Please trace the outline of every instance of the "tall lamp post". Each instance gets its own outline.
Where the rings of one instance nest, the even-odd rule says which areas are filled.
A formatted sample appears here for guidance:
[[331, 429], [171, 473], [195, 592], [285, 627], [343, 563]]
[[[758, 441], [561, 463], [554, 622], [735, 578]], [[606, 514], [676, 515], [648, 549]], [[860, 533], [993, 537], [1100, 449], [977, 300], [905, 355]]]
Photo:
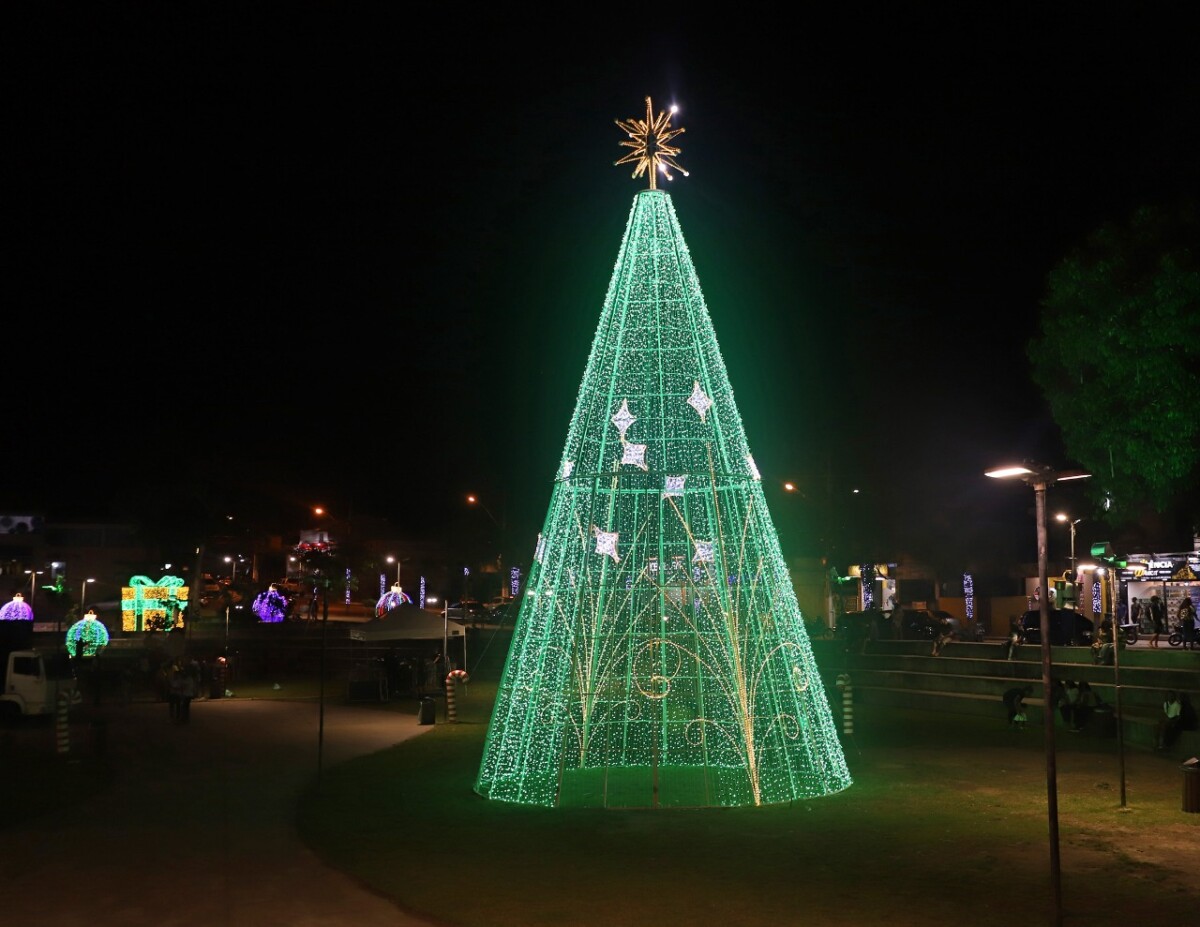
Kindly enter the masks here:
[[411, 557], [400, 558], [395, 556], [390, 555], [386, 557], [386, 562], [390, 564], [395, 562], [396, 568], [396, 584], [397, 586], [401, 585], [401, 573], [402, 563], [411, 560]]
[[1047, 488], [1058, 482], [1086, 478], [1091, 474], [1074, 471], [1058, 473], [1046, 466], [1032, 463], [999, 467], [985, 472], [986, 476], [997, 479], [1018, 478], [1033, 488], [1035, 494], [1039, 595], [1039, 632], [1042, 660], [1043, 706], [1043, 731], [1045, 755], [1050, 862], [1054, 927], [1062, 927], [1062, 903], [1057, 796], [1052, 668], [1047, 580], [1047, 535], [1045, 497]]
[[[476, 494], [467, 494], [466, 501], [471, 505], [477, 505], [486, 513], [493, 523], [500, 531], [502, 536], [505, 530], [505, 526], [502, 521], [498, 521], [492, 513]], [[504, 598], [505, 584], [502, 562], [502, 553], [497, 555], [497, 568], [501, 585], [500, 588], [500, 597]], [[501, 537], [499, 547], [503, 542], [503, 537]]]
[[24, 571], [30, 575], [30, 604], [32, 607], [36, 593], [36, 576], [41, 575], [44, 571], [31, 569]]
[[1060, 522], [1068, 523], [1070, 534], [1070, 555], [1069, 557], [1072, 583], [1075, 583], [1076, 571], [1076, 558], [1075, 551], [1076, 527], [1083, 519], [1081, 518], [1073, 519], [1066, 513], [1060, 512], [1055, 515], [1055, 519]]

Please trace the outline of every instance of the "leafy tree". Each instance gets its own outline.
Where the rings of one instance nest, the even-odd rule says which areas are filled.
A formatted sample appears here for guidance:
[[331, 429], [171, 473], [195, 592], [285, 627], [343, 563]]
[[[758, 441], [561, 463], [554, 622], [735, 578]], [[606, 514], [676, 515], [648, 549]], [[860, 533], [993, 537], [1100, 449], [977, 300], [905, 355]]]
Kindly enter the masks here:
[[1042, 391], [1059, 426], [1067, 453], [1093, 474], [1088, 489], [1114, 522], [1131, 521], [1151, 508], [1158, 513], [1184, 506], [1195, 523], [1200, 479], [1200, 421], [1196, 406], [1200, 396], [1200, 231], [1194, 202], [1175, 208], [1141, 207], [1126, 225], [1104, 224], [1050, 272], [1039, 334], [1028, 345], [1033, 380]]

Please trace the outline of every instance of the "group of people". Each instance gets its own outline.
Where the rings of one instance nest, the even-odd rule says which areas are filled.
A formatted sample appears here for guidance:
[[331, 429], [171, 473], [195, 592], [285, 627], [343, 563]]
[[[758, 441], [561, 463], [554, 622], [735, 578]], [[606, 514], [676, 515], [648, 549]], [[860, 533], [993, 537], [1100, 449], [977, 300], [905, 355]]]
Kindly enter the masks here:
[[167, 669], [167, 697], [170, 719], [177, 724], [187, 724], [190, 718], [190, 704], [198, 693], [199, 678], [199, 668], [195, 661], [188, 660], [184, 657], [179, 657], [170, 663]]
[[1070, 680], [1055, 682], [1055, 700], [1060, 716], [1070, 732], [1080, 732], [1094, 712], [1104, 704], [1086, 681], [1075, 682]]
[[[1133, 623], [1141, 628], [1144, 621], [1150, 625], [1151, 638], [1148, 645], [1153, 648], [1159, 647], [1162, 635], [1169, 632], [1167, 606], [1159, 595], [1155, 594], [1148, 600], [1139, 601], [1138, 596], [1131, 599], [1130, 616]], [[1176, 608], [1175, 623], [1181, 635], [1184, 649], [1200, 649], [1200, 615], [1190, 595], [1185, 593], [1181, 598]]]
[[[1058, 680], [1054, 684], [1055, 692], [1052, 700], [1069, 732], [1078, 732], [1082, 730], [1093, 713], [1105, 705], [1086, 681], [1075, 682]], [[1033, 685], [1026, 684], [1009, 688], [1002, 696], [1010, 727], [1022, 729], [1027, 721], [1026, 701], [1033, 693]]]
[[1190, 596], [1186, 595], [1181, 600], [1176, 611], [1176, 620], [1183, 638], [1183, 648], [1188, 649], [1200, 649], [1200, 614]]

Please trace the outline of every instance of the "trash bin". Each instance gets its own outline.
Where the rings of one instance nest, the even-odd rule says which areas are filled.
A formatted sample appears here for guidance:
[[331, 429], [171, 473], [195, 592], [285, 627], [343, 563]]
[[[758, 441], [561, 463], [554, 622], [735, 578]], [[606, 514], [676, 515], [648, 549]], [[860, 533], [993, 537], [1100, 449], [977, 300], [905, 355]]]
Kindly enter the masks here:
[[423, 697], [419, 699], [418, 712], [418, 725], [429, 725], [434, 724], [435, 720], [436, 703], [432, 697]]
[[1111, 706], [1103, 705], [1095, 708], [1089, 721], [1087, 728], [1094, 736], [1102, 738], [1114, 737], [1116, 733], [1116, 723], [1114, 710]]
[[1183, 776], [1182, 811], [1188, 813], [1200, 813], [1200, 759], [1193, 757], [1182, 764], [1181, 769]]

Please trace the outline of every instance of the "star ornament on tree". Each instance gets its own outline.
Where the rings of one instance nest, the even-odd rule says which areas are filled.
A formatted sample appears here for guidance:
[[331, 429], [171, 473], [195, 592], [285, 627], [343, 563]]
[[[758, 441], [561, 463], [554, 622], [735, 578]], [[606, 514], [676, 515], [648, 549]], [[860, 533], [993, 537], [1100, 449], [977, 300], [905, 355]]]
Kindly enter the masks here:
[[705, 393], [696, 379], [691, 395], [687, 401], [689, 405], [693, 407], [699, 415], [702, 422], [706, 422], [706, 416], [708, 409], [712, 406], [712, 401]]
[[619, 532], [607, 532], [603, 531], [594, 525], [593, 530], [596, 544], [595, 551], [598, 554], [611, 556], [614, 561], [619, 563], [619, 557], [617, 549]]
[[645, 455], [647, 448], [647, 444], [637, 444], [625, 442], [623, 449], [623, 456], [621, 462], [624, 465], [631, 465], [639, 467], [644, 471], [648, 471], [648, 466], [645, 461]]
[[637, 419], [628, 408], [628, 399], [623, 399], [620, 407], [610, 420], [618, 429], [621, 439], [624, 440], [628, 429]]
[[649, 176], [650, 190], [657, 189], [657, 175], [660, 171], [667, 180], [673, 179], [667, 168], [673, 168], [688, 177], [688, 172], [673, 159], [681, 150], [670, 144], [672, 140], [685, 131], [682, 127], [672, 128], [670, 122], [678, 107], [672, 106], [668, 112], [661, 112], [656, 116], [653, 111], [651, 97], [646, 97], [646, 119], [616, 120], [616, 125], [628, 134], [628, 140], [621, 141], [618, 145], [631, 149], [629, 153], [615, 162], [615, 166], [633, 163], [634, 167], [632, 176], [636, 179], [646, 172]]

